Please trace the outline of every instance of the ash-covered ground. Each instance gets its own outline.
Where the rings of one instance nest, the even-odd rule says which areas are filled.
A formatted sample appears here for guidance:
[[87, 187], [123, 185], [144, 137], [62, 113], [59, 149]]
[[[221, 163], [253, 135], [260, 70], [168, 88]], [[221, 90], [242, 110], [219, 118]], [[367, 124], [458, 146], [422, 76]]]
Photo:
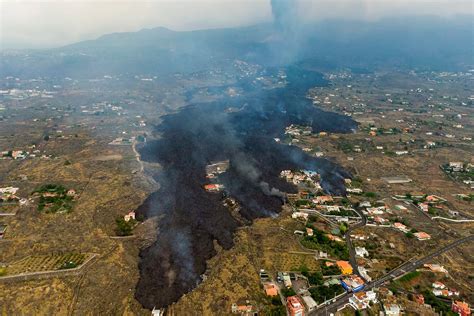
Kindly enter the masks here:
[[146, 217], [160, 216], [156, 242], [140, 252], [140, 279], [137, 285], [136, 298], [147, 308], [166, 306], [176, 301], [184, 294], [192, 290], [200, 281], [200, 276], [206, 271], [206, 261], [215, 255], [214, 240], [227, 249], [233, 245], [233, 234], [240, 224], [222, 203], [222, 194], [206, 192], [203, 187], [209, 181], [206, 177], [205, 166], [212, 162], [229, 159], [231, 167], [219, 178], [226, 188], [226, 194], [236, 199], [241, 207], [241, 215], [247, 220], [279, 214], [283, 203], [282, 192], [295, 192], [296, 188], [279, 178], [280, 171], [287, 169], [305, 169], [314, 170], [321, 174], [323, 188], [330, 193], [344, 194], [343, 178], [351, 176], [335, 164], [327, 160], [310, 156], [298, 148], [277, 142], [273, 138], [284, 138], [285, 127], [291, 124], [307, 125], [312, 127], [314, 131], [349, 132], [357, 125], [350, 118], [318, 109], [304, 96], [308, 88], [328, 84], [319, 73], [309, 72], [296, 68], [286, 69], [288, 84], [283, 88], [265, 90], [248, 83], [241, 84], [245, 91], [242, 96], [225, 98], [219, 102], [189, 105], [178, 113], [166, 116], [156, 130], [162, 135], [159, 140], [147, 143], [141, 150], [142, 160], [160, 163], [163, 169], [156, 180], [160, 183], [160, 189], [148, 198], [138, 211]]

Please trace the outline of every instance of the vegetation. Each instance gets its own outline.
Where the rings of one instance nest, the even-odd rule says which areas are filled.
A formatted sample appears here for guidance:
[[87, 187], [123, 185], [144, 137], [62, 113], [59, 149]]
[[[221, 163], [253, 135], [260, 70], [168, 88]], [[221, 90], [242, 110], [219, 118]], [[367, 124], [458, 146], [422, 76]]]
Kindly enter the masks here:
[[352, 210], [348, 209], [344, 209], [340, 208], [339, 211], [330, 211], [327, 213], [328, 215], [343, 216], [355, 216], [354, 212]]
[[38, 207], [38, 211], [45, 211], [46, 213], [69, 212], [73, 209], [73, 197], [67, 194], [68, 189], [61, 185], [55, 184], [47, 184], [42, 186], [38, 189], [33, 192], [33, 194], [39, 194]]
[[320, 272], [315, 272], [307, 275], [308, 280], [311, 285], [321, 285], [324, 283], [323, 274]]
[[295, 203], [295, 204], [297, 207], [301, 207], [301, 206], [310, 204], [310, 201], [306, 200], [297, 200]]
[[339, 225], [339, 229], [341, 233], [341, 235], [344, 235], [348, 229], [348, 225], [346, 223], [342, 223]]
[[309, 293], [310, 292], [313, 299], [319, 304], [323, 303], [326, 299], [327, 300], [331, 299], [340, 294], [344, 292], [344, 290], [342, 286], [338, 284], [334, 285], [327, 286], [323, 285], [322, 285], [315, 287], [309, 289]]
[[364, 195], [369, 198], [376, 198], [377, 196], [378, 195], [374, 192], [365, 192]]
[[132, 233], [133, 229], [136, 224], [136, 220], [130, 219], [129, 221], [125, 221], [124, 218], [120, 217], [116, 219], [116, 232], [118, 236], [128, 236], [132, 235]]
[[293, 288], [282, 288], [281, 291], [282, 295], [285, 297], [293, 296], [297, 294], [296, 293]]
[[333, 275], [340, 275], [341, 273], [341, 271], [337, 265], [327, 266], [326, 265], [324, 262], [323, 264], [321, 264], [322, 273], [324, 276]]
[[79, 265], [75, 262], [73, 261], [67, 261], [69, 262], [65, 262], [59, 269], [70, 269], [75, 268]]
[[266, 315], [275, 316], [285, 316], [287, 315], [285, 306], [283, 305], [281, 301], [280, 296], [274, 296], [276, 297], [272, 297], [269, 305], [271, 305], [267, 309], [264, 314]]
[[304, 247], [311, 249], [315, 249], [324, 251], [330, 254], [335, 257], [340, 258], [344, 260], [348, 260], [349, 256], [349, 252], [347, 246], [344, 242], [341, 242], [330, 240], [328, 236], [322, 231], [316, 228], [311, 225], [307, 225], [313, 229], [313, 236], [305, 236], [301, 242]]
[[406, 274], [399, 279], [400, 282], [408, 282], [418, 277], [421, 273], [418, 271], [413, 271]]
[[425, 304], [428, 304], [432, 306], [437, 312], [447, 316], [453, 316], [457, 315], [456, 313], [452, 312], [449, 304], [443, 301], [434, 295], [431, 291], [427, 290], [426, 289], [423, 293], [425, 301]]

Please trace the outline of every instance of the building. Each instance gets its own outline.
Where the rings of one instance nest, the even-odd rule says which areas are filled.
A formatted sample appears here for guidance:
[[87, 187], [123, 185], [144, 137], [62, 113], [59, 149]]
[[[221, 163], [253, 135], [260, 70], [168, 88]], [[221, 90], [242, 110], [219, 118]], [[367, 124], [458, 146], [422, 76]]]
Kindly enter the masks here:
[[424, 305], [425, 304], [424, 297], [422, 294], [413, 294], [413, 301], [420, 305]]
[[313, 236], [313, 229], [309, 228], [306, 228], [306, 234], [309, 236]]
[[292, 285], [291, 279], [288, 273], [283, 273], [283, 282], [285, 286], [285, 287], [290, 288]]
[[313, 202], [317, 204], [321, 204], [332, 203], [333, 201], [333, 200], [332, 196], [328, 195], [323, 195], [325, 196], [317, 196], [314, 200], [313, 198]]
[[432, 237], [430, 235], [424, 232], [416, 232], [418, 233], [414, 233], [414, 236], [419, 240], [428, 240]]
[[459, 172], [463, 170], [464, 168], [463, 162], [449, 162], [449, 167], [450, 167], [452, 171], [457, 172]]
[[357, 292], [363, 289], [365, 285], [364, 281], [359, 276], [355, 275], [351, 275], [341, 279], [341, 284], [346, 291], [351, 292]]
[[264, 284], [264, 286], [265, 292], [267, 296], [278, 296], [278, 289], [275, 284], [271, 283], [266, 283], [268, 284]]
[[374, 222], [380, 225], [383, 225], [389, 221], [379, 216], [375, 216], [373, 220], [374, 220]]
[[304, 316], [304, 307], [300, 300], [297, 296], [291, 296], [287, 298], [287, 304], [288, 314], [291, 316]]
[[362, 292], [354, 293], [354, 295], [353, 296], [349, 298], [349, 303], [353, 308], [357, 310], [361, 310], [367, 308], [371, 302], [377, 303], [376, 293], [372, 291], [367, 291], [369, 292]]
[[326, 235], [330, 240], [339, 242], [343, 242], [343, 240], [339, 237], [332, 234], [326, 234]]
[[393, 224], [393, 227], [405, 233], [407, 233], [409, 230], [404, 224], [397, 222]]
[[401, 205], [395, 205], [395, 208], [400, 211], [406, 211], [408, 210], [405, 206]]
[[213, 192], [217, 192], [223, 189], [223, 185], [221, 184], [207, 184], [203, 186], [206, 191]]
[[349, 275], [353, 273], [353, 271], [352, 267], [348, 261], [336, 261], [336, 264], [344, 275]]
[[469, 306], [468, 303], [460, 301], [453, 301], [452, 304], [452, 311], [456, 313], [461, 316], [467, 316], [471, 315], [471, 311]]
[[436, 203], [445, 203], [446, 201], [447, 200], [443, 198], [436, 195], [428, 195], [426, 198], [426, 200], [427, 202], [435, 204]]
[[299, 212], [293, 212], [292, 214], [292, 218], [295, 219], [302, 219], [307, 220], [309, 215], [307, 213]]
[[363, 193], [363, 190], [359, 188], [347, 188], [346, 190], [348, 193], [361, 194]]
[[232, 313], [244, 315], [251, 315], [253, 311], [253, 306], [251, 305], [238, 305], [234, 303], [231, 308], [232, 312]]
[[355, 251], [357, 256], [362, 257], [369, 256], [369, 254], [365, 247], [355, 247]]
[[432, 287], [436, 289], [444, 289], [446, 287], [442, 282], [436, 281], [437, 282], [432, 283]]
[[135, 212], [133, 211], [131, 211], [124, 216], [124, 220], [127, 222], [133, 219], [133, 220], [137, 219], [135, 217]]
[[401, 309], [399, 305], [397, 304], [386, 304], [385, 306], [384, 304], [385, 314], [385, 315], [389, 316], [396, 316], [400, 315]]
[[317, 308], [317, 304], [315, 300], [310, 296], [308, 295], [306, 295], [302, 297], [302, 298], [309, 312], [310, 312], [316, 309]]
[[448, 271], [442, 266], [438, 264], [424, 264], [424, 267], [428, 269], [433, 272], [446, 273], [448, 273]]
[[358, 266], [359, 274], [360, 272], [361, 277], [367, 281], [367, 282], [371, 282], [372, 280], [372, 279], [368, 274], [368, 273], [367, 269], [363, 266]]
[[393, 177], [383, 177], [382, 180], [383, 180], [390, 184], [403, 184], [412, 182], [412, 179], [409, 178], [405, 176], [397, 176]]
[[421, 203], [420, 202], [419, 207], [423, 212], [427, 212], [429, 211], [429, 207], [428, 203]]

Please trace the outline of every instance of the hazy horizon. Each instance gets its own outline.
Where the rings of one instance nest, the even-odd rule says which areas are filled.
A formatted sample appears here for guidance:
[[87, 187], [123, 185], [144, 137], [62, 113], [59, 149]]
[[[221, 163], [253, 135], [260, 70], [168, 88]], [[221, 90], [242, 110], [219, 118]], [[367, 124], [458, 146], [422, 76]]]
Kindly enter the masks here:
[[[179, 1], [162, 0], [137, 2], [126, 0], [117, 3], [107, 0], [96, 1], [90, 0], [66, 1], [27, 1], [1, 0], [0, 49], [48, 48], [57, 47], [85, 40], [95, 39], [106, 34], [120, 32], [132, 32], [147, 28], [164, 27], [178, 31], [232, 27], [238, 27], [272, 22], [272, 13], [270, 0], [247, 0], [231, 1], [227, 0]], [[403, 1], [372, 0], [306, 1], [302, 0], [284, 1], [297, 11], [299, 21], [318, 21], [337, 18], [342, 19], [372, 21], [384, 18], [394, 18], [406, 16], [435, 16], [451, 18], [461, 15], [473, 15], [473, 6], [470, 1], [460, 0], [453, 1], [447, 0], [425, 0]]]

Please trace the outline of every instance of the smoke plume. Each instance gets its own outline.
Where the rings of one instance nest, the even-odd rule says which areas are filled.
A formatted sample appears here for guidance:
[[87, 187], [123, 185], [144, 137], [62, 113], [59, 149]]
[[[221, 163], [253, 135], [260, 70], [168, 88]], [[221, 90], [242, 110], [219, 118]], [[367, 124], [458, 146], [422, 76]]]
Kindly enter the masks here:
[[297, 5], [295, 0], [271, 0], [271, 4], [275, 27], [281, 32], [287, 33], [293, 31], [297, 21]]

